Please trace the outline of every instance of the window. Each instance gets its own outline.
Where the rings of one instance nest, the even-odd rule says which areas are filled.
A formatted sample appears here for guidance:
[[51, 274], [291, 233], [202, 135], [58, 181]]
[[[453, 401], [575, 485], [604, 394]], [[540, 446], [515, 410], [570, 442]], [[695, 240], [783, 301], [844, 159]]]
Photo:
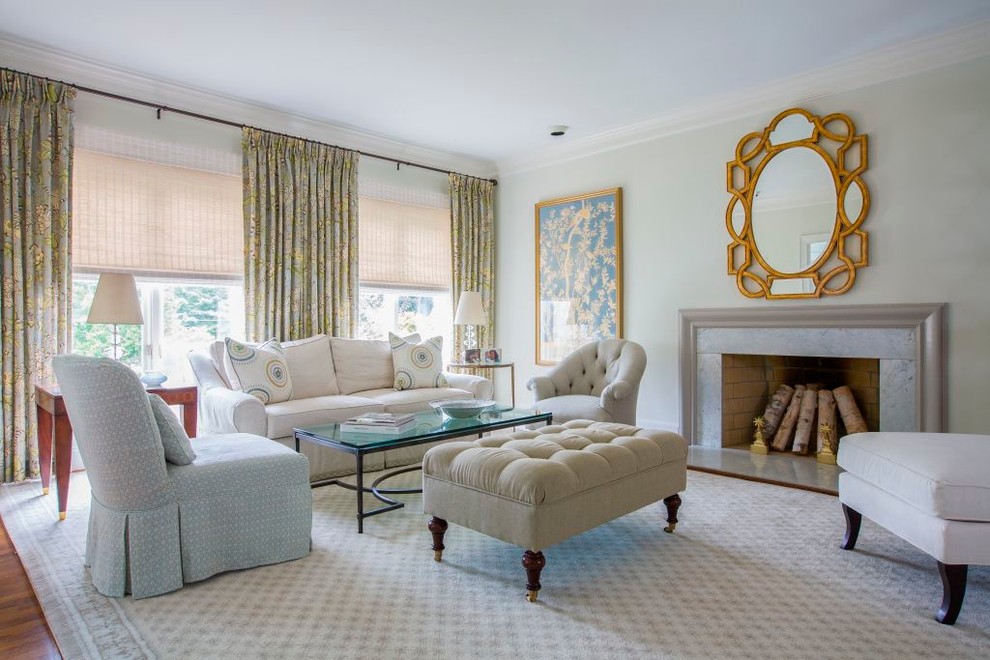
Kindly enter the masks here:
[[359, 213], [360, 230], [359, 263], [359, 320], [357, 334], [359, 338], [376, 339], [387, 338], [389, 331], [401, 334], [419, 333], [424, 339], [439, 335], [443, 338], [445, 360], [450, 358], [453, 317], [450, 290], [451, 265], [449, 199], [442, 194], [362, 182]]
[[173, 383], [193, 380], [186, 358], [188, 351], [227, 336], [244, 338], [243, 272], [243, 212], [239, 155], [118, 134], [82, 125], [77, 131], [73, 178], [73, 294], [72, 351], [88, 355], [105, 355], [110, 347], [111, 326], [85, 324], [100, 272], [115, 271], [135, 274], [144, 318], [144, 326], [119, 326], [124, 362], [140, 370], [165, 372]]
[[[120, 360], [142, 371], [158, 370], [166, 373], [173, 382], [192, 382], [185, 355], [191, 350], [204, 347], [211, 341], [226, 337], [243, 338], [243, 287], [239, 284], [201, 284], [138, 280], [138, 293], [144, 319], [144, 326], [118, 325], [122, 351]], [[73, 278], [73, 321], [72, 334], [73, 352], [84, 355], [97, 356], [110, 354], [112, 327], [107, 325], [88, 325], [86, 319], [98, 281], [95, 276], [80, 275]]]
[[424, 339], [439, 335], [443, 337], [445, 358], [449, 357], [449, 349], [452, 338], [452, 313], [449, 292], [381, 289], [362, 285], [360, 289], [358, 337], [368, 339], [387, 338], [389, 332], [405, 335], [418, 332]]

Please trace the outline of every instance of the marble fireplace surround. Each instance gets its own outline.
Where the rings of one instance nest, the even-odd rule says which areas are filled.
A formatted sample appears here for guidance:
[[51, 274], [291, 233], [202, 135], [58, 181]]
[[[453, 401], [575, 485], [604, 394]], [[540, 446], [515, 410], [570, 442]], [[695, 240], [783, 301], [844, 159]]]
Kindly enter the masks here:
[[913, 431], [944, 432], [947, 423], [945, 375], [946, 354], [944, 325], [945, 304], [932, 304], [834, 305], [680, 310], [681, 434], [693, 444], [716, 448], [722, 447], [722, 354], [877, 358], [880, 370], [880, 429], [887, 431]]

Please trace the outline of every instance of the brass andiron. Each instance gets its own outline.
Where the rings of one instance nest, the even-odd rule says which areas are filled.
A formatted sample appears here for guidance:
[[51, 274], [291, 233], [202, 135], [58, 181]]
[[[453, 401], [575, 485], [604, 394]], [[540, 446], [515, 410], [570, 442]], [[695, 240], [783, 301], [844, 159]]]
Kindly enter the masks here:
[[832, 449], [831, 436], [833, 429], [829, 424], [822, 424], [818, 427], [822, 442], [821, 443], [822, 447], [816, 456], [817, 462], [825, 464], [836, 465], [836, 456]]
[[759, 416], [754, 419], [753, 423], [756, 429], [754, 442], [750, 445], [750, 451], [757, 454], [767, 455], [769, 452], [769, 448], [764, 437], [764, 431], [766, 423], [762, 416]]

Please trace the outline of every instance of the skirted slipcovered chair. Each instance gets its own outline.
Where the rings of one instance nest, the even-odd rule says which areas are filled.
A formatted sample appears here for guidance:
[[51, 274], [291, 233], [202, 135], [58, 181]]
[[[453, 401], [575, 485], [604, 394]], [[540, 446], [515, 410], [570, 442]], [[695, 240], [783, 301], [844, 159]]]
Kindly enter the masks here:
[[576, 419], [621, 423], [635, 426], [639, 385], [645, 370], [646, 356], [644, 349], [637, 343], [622, 339], [609, 339], [583, 345], [556, 365], [544, 376], [534, 377], [528, 381], [527, 388], [533, 392], [538, 410], [553, 413], [553, 422], [557, 424]]
[[195, 458], [185, 466], [166, 462], [162, 437], [149, 397], [134, 371], [112, 359], [67, 355], [54, 357], [53, 366], [86, 470], [92, 493], [85, 560], [97, 591], [108, 596], [122, 596], [129, 591], [135, 599], [158, 595], [181, 588], [184, 582], [200, 581], [218, 573], [301, 558], [309, 553], [311, 544], [312, 502], [307, 459], [275, 442], [248, 434], [219, 435], [198, 439], [192, 445]]

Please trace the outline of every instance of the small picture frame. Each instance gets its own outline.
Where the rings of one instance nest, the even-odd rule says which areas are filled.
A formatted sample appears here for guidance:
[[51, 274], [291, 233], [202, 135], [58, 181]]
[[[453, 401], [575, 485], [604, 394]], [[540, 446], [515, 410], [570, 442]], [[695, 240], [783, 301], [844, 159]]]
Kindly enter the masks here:
[[474, 349], [464, 349], [463, 362], [466, 364], [481, 364], [481, 349], [474, 348]]
[[483, 350], [482, 361], [485, 364], [500, 364], [502, 360], [502, 350], [498, 348], [487, 348]]

